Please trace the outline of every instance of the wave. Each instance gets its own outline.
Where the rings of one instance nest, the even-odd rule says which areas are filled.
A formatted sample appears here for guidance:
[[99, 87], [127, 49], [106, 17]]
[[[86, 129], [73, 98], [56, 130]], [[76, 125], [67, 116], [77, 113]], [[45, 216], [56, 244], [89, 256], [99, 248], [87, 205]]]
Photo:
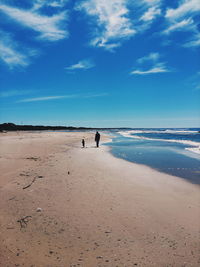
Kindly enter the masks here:
[[185, 148], [185, 149], [194, 153], [200, 154], [200, 145], [199, 147], [187, 148]]
[[164, 133], [168, 133], [179, 134], [196, 134], [200, 132], [196, 130], [191, 131], [193, 130], [165, 130]]
[[[134, 134], [149, 133], [163, 133], [170, 134], [168, 133], [175, 134], [196, 134], [200, 132], [196, 130], [191, 131], [193, 130], [174, 130], [166, 129], [164, 130], [132, 130], [126, 131], [126, 132]], [[121, 131], [120, 131], [120, 132], [124, 133]]]
[[[174, 143], [180, 143], [186, 145], [193, 146], [196, 148], [185, 148], [188, 150], [192, 151], [192, 152], [200, 154], [200, 142], [197, 142], [188, 140], [184, 140], [168, 139], [155, 138], [141, 137], [143, 136], [132, 135], [134, 131], [134, 133], [135, 134], [136, 132], [135, 130], [133, 131], [131, 130], [132, 131], [128, 131], [124, 132], [120, 131], [118, 133], [125, 137], [133, 138], [134, 139], [147, 140], [158, 141]], [[141, 132], [141, 131], [137, 131], [138, 132], [136, 133], [141, 133]], [[144, 131], [143, 130], [142, 133], [144, 133]]]

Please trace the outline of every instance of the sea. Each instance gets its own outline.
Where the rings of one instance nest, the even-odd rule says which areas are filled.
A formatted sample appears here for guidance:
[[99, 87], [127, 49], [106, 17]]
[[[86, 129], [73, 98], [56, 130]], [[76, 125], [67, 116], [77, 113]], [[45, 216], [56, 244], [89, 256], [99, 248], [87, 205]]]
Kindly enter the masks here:
[[200, 128], [170, 128], [166, 129], [160, 128], [142, 128], [136, 129], [130, 128], [128, 129], [116, 129], [111, 131], [110, 133], [113, 137], [112, 142], [105, 144], [110, 147], [111, 153], [115, 156], [136, 163], [146, 165], [159, 171], [165, 173], [183, 178], [195, 184], [200, 184]]

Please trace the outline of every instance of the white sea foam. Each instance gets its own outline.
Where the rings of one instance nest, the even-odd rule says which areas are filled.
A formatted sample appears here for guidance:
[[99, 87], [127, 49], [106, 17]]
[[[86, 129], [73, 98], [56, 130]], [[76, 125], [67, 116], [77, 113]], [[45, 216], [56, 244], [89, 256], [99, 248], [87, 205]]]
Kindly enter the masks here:
[[198, 131], [184, 130], [166, 130], [164, 131], [161, 132], [164, 133], [162, 132], [166, 133], [181, 134], [194, 134], [198, 133]]
[[200, 146], [199, 147], [195, 147], [187, 148], [185, 149], [195, 153], [200, 154]]
[[[147, 133], [157, 133], [164, 134], [162, 133], [170, 134], [168, 133], [177, 134], [195, 134], [199, 132], [195, 130], [196, 131], [184, 130], [173, 130], [168, 129], [164, 130], [159, 130], [161, 131], [155, 130], [130, 130], [125, 132], [134, 134]], [[121, 131], [120, 131], [119, 133], [125, 133]]]
[[[200, 154], [200, 142], [197, 142], [188, 140], [184, 140], [168, 139], [150, 138], [141, 136], [133, 135], [132, 134], [140, 133], [144, 133], [148, 131], [142, 131], [132, 130], [130, 131], [122, 132], [124, 131], [117, 132], [120, 134], [125, 137], [133, 138], [134, 139], [147, 140], [160, 141], [174, 143], [179, 143], [187, 145], [194, 146], [194, 148], [185, 148], [188, 150], [192, 151], [192, 152]], [[148, 132], [150, 132], [149, 130]], [[155, 134], [155, 131], [154, 132]]]

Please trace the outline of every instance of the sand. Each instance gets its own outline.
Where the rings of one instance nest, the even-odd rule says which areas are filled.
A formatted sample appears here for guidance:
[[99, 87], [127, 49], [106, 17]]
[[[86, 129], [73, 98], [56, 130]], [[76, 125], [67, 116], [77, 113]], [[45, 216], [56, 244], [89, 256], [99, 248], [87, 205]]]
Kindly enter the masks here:
[[[82, 266], [86, 267], [107, 266], [113, 267], [150, 266], [200, 266], [199, 255], [200, 205], [200, 195], [199, 186], [190, 183], [180, 178], [161, 173], [148, 167], [132, 163], [113, 157], [106, 146], [94, 147], [94, 133], [38, 132], [0, 133], [0, 166], [1, 170], [0, 187], [0, 266], [55, 267]], [[85, 136], [87, 148], [81, 148], [81, 139]], [[107, 141], [108, 137], [104, 136], [102, 140]]]

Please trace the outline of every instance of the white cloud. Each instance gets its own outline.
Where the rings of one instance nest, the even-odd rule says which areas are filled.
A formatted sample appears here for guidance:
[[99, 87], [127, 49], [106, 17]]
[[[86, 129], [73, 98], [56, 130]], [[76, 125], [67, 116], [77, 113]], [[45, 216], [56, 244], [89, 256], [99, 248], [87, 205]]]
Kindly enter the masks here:
[[5, 5], [0, 5], [0, 11], [1, 11], [14, 20], [20, 24], [33, 30], [39, 33], [39, 37], [40, 39], [44, 39], [50, 41], [56, 41], [67, 37], [68, 33], [66, 30], [63, 30], [63, 24], [67, 19], [67, 15], [66, 11], [63, 11], [52, 16], [51, 17], [44, 15], [39, 14], [37, 9], [34, 8], [29, 10], [26, 10], [18, 8]]
[[144, 0], [142, 1], [150, 5], [154, 5], [159, 3], [163, 0]]
[[130, 73], [132, 75], [145, 75], [149, 74], [162, 73], [171, 71], [169, 70], [164, 66], [158, 66], [160, 65], [156, 66], [150, 69], [145, 71], [139, 70], [135, 70]]
[[77, 69], [81, 70], [80, 69], [84, 70], [84, 69], [86, 70], [94, 67], [95, 65], [91, 60], [87, 59], [83, 60], [82, 60], [77, 63], [65, 68], [67, 70], [79, 70]]
[[106, 93], [102, 93], [100, 94], [83, 94], [85, 95], [81, 94], [68, 95], [54, 96], [48, 96], [40, 97], [28, 98], [17, 101], [17, 103], [35, 102], [44, 101], [56, 100], [60, 99], [64, 99], [81, 98], [90, 98], [103, 97], [109, 95]]
[[192, 18], [187, 18], [189, 19], [184, 19], [179, 22], [175, 23], [174, 23], [168, 27], [165, 31], [163, 31], [164, 34], [168, 34], [174, 31], [191, 31], [195, 30], [195, 26], [193, 22], [194, 22]]
[[171, 19], [175, 19], [180, 18], [186, 15], [198, 12], [199, 10], [200, 12], [200, 5], [199, 0], [183, 0], [179, 6], [177, 8], [173, 9], [171, 8], [167, 10], [166, 14], [166, 18]]
[[184, 44], [184, 47], [195, 47], [200, 46], [200, 33], [198, 33], [194, 35], [192, 39]]
[[148, 55], [138, 59], [137, 61], [140, 65], [141, 64], [146, 61], [154, 61], [154, 62], [158, 61], [159, 57], [160, 59], [160, 54], [156, 52], [153, 52]]
[[140, 33], [140, 34], [144, 32], [151, 27], [152, 24], [157, 18], [158, 17], [162, 15], [162, 4], [161, 6], [162, 0], [147, 0], [133, 1], [127, 0], [128, 6], [130, 10], [131, 8], [132, 14], [132, 23], [136, 32], [136, 33]]
[[37, 10], [39, 9], [47, 6], [47, 7], [49, 6], [55, 8], [60, 8], [64, 7], [64, 5], [69, 1], [67, 0], [46, 0], [48, 1], [40, 0], [34, 0], [33, 6], [32, 10]]
[[37, 54], [36, 50], [27, 49], [23, 49], [23, 53], [22, 51], [17, 44], [11, 37], [10, 35], [4, 32], [0, 31], [0, 59], [10, 67], [11, 69], [17, 66], [25, 67], [29, 65], [30, 63], [30, 59], [31, 57], [36, 55]]
[[195, 16], [200, 10], [200, 4], [199, 0], [182, 0], [178, 6], [178, 7], [173, 9], [171, 8], [168, 9], [165, 16], [169, 25], [169, 26], [164, 32], [163, 30], [163, 34], [168, 34], [175, 31], [191, 31], [190, 38], [185, 40], [183, 46], [186, 47], [195, 47], [200, 45], [198, 25], [197, 19], [196, 21]]
[[[137, 60], [137, 62], [139, 65], [139, 69], [134, 70], [129, 73], [132, 75], [142, 75], [160, 73], [169, 72], [171, 71], [167, 68], [165, 63], [159, 61], [161, 56], [160, 55], [159, 53], [155, 52], [154, 53], [150, 53], [149, 55], [142, 57]], [[150, 63], [151, 67], [146, 68], [148, 67]]]
[[14, 66], [18, 65], [22, 66], [26, 66], [29, 65], [29, 61], [28, 57], [22, 54], [16, 50], [15, 49], [14, 47], [5, 45], [5, 44], [1, 39], [0, 44], [0, 58], [7, 64], [12, 68]]
[[146, 21], [150, 21], [154, 19], [155, 19], [156, 16], [161, 14], [161, 9], [156, 7], [156, 6], [152, 7], [151, 7], [142, 15], [141, 20]]
[[18, 103], [21, 102], [19, 103], [24, 102], [31, 102], [46, 101], [59, 99], [68, 98], [72, 98], [76, 97], [73, 95], [69, 95], [71, 96], [50, 96], [40, 97], [30, 98], [24, 99], [17, 101]]
[[129, 13], [127, 6], [127, 0], [114, 0], [110, 1], [106, 0], [86, 0], [82, 2], [77, 6], [77, 10], [85, 10], [86, 14], [96, 19], [96, 24], [95, 35], [92, 41], [91, 40], [91, 45], [105, 48], [106, 49], [111, 50], [121, 44], [122, 40], [129, 38], [137, 32], [133, 28], [131, 19], [128, 17]]
[[63, 7], [67, 1], [63, 0], [56, 0], [49, 3], [49, 5], [53, 7]]

